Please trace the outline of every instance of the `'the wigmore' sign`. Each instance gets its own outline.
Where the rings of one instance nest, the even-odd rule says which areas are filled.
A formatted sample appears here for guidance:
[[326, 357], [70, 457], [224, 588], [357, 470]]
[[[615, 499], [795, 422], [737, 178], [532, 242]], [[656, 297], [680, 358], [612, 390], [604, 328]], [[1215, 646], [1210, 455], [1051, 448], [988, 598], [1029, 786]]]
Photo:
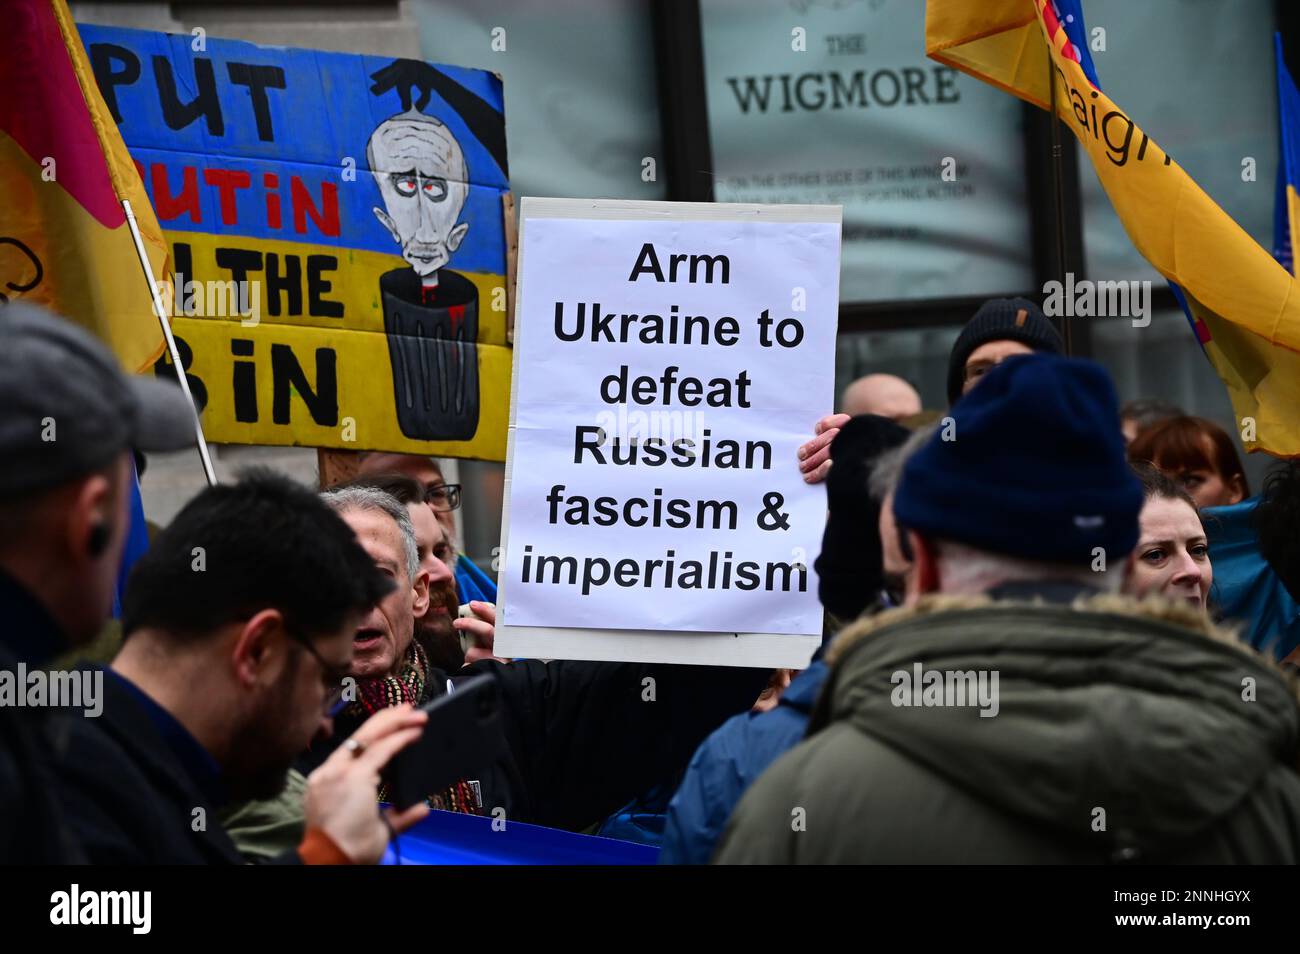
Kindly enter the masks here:
[[822, 622], [813, 564], [826, 517], [824, 490], [803, 483], [794, 452], [832, 405], [840, 242], [840, 208], [531, 199], [523, 199], [506, 517], [497, 650], [506, 655], [803, 666], [820, 638]]

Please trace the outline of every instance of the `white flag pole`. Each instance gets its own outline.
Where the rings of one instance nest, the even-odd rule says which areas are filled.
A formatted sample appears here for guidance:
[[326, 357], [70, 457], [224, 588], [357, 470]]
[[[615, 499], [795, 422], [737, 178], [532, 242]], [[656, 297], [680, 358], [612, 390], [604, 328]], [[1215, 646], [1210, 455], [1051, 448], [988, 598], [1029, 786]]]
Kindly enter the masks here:
[[193, 413], [197, 449], [200, 455], [208, 485], [215, 486], [217, 481], [197, 409], [194, 404], [193, 399], [161, 296], [151, 268], [141, 234], [129, 200], [121, 200], [145, 278], [149, 285], [154, 311], [162, 328], [181, 389]]

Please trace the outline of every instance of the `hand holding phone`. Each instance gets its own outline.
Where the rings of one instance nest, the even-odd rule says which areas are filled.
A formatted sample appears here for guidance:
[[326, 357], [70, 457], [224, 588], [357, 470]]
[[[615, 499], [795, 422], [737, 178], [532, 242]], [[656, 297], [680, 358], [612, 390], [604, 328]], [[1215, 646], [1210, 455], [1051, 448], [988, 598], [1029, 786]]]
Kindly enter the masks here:
[[393, 758], [384, 774], [391, 803], [398, 809], [406, 808], [463, 780], [481, 777], [504, 754], [505, 748], [498, 681], [492, 674], [482, 674], [454, 685], [450, 692], [420, 707], [429, 716], [420, 739], [402, 750]]

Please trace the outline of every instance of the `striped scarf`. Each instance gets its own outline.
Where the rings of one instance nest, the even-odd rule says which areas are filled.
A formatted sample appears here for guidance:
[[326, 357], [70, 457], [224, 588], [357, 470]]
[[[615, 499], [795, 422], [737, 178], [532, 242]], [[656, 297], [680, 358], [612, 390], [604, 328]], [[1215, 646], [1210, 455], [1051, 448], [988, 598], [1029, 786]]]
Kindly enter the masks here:
[[[382, 709], [408, 703], [417, 707], [433, 697], [432, 687], [429, 682], [430, 669], [426, 652], [417, 640], [413, 639], [397, 674], [358, 683], [356, 700], [349, 705], [346, 713], [362, 721]], [[439, 793], [427, 796], [426, 800], [432, 809], [477, 815], [481, 813], [481, 799], [476, 782], [462, 780]], [[388, 801], [387, 783], [380, 783], [379, 801]]]

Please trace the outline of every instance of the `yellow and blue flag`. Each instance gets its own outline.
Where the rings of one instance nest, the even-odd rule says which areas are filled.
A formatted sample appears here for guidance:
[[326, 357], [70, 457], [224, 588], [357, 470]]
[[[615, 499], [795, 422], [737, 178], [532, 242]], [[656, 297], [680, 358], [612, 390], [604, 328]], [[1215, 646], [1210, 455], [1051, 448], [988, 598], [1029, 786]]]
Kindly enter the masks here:
[[1300, 457], [1300, 287], [1299, 282], [1195, 184], [1189, 175], [1101, 90], [1089, 53], [1080, 0], [927, 0], [927, 55], [1049, 111], [1054, 83], [1057, 115], [1079, 139], [1134, 246], [1170, 283], [1189, 316], [1202, 347], [1228, 389], [1244, 447], [1284, 457]]
[[23, 297], [86, 327], [112, 349], [128, 372], [148, 371], [164, 349], [163, 333], [153, 310], [151, 289], [144, 277], [121, 201], [130, 199], [155, 276], [168, 274], [166, 244], [141, 180], [101, 94], [65, 0], [0, 0], [0, 87], [7, 91], [0, 101], [0, 298]]

